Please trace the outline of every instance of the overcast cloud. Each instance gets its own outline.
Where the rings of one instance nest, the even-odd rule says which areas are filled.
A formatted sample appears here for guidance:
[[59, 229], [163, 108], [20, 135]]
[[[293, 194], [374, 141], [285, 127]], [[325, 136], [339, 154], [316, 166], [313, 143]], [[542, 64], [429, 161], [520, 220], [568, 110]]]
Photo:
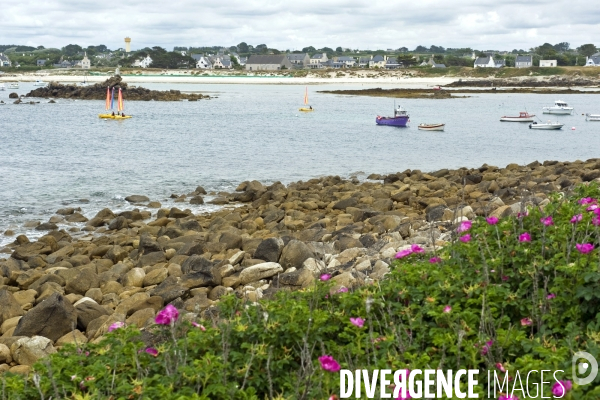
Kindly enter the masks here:
[[447, 47], [469, 47], [481, 50], [498, 50], [527, 49], [545, 43], [569, 42], [573, 48], [586, 43], [596, 43], [600, 32], [600, 9], [588, 1], [506, 0], [419, 0], [413, 1], [367, 0], [320, 0], [284, 1], [234, 0], [179, 0], [169, 2], [160, 0], [104, 1], [78, 0], [26, 1], [4, 1], [0, 15], [0, 44], [22, 44], [34, 46], [61, 47], [71, 43], [83, 46], [104, 44], [113, 49], [123, 47], [123, 37], [132, 37], [132, 49], [158, 45], [170, 49], [175, 46], [235, 45], [243, 41], [251, 45], [266, 44], [272, 48], [298, 50], [311, 45], [317, 48], [342, 46], [354, 49], [380, 49], [437, 45]]

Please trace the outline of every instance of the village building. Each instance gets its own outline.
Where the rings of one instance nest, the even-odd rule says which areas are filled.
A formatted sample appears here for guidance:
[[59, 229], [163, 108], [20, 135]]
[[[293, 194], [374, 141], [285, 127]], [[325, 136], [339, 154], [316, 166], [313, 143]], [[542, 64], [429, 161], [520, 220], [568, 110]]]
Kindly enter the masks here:
[[557, 60], [540, 60], [539, 65], [541, 67], [556, 67], [557, 65]]
[[523, 55], [525, 56], [518, 55], [515, 59], [515, 67], [518, 68], [528, 68], [533, 66], [532, 57], [531, 55]]
[[291, 54], [287, 54], [286, 56], [292, 65], [299, 68], [303, 68], [307, 67], [310, 63], [310, 56], [306, 53], [302, 54], [292, 53]]
[[286, 56], [282, 54], [280, 55], [252, 55], [247, 61], [245, 67], [246, 71], [274, 70], [291, 69], [292, 65]]

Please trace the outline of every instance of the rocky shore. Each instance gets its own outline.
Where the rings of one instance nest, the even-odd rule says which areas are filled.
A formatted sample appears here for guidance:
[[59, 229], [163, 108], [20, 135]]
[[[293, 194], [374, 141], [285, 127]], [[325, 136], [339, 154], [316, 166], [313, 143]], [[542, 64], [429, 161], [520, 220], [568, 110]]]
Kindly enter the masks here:
[[[234, 193], [215, 193], [211, 203], [224, 206], [220, 211], [196, 216], [184, 207], [167, 209], [143, 195], [128, 196], [127, 201], [151, 208], [157, 212], [133, 210], [118, 213], [105, 208], [89, 220], [75, 208], [62, 209], [35, 229], [48, 232], [35, 242], [20, 234], [9, 247], [0, 250], [6, 254], [0, 261], [0, 371], [27, 373], [34, 362], [69, 342], [83, 343], [100, 340], [114, 322], [134, 324], [143, 329], [151, 325], [157, 312], [170, 302], [183, 313], [198, 315], [210, 321], [217, 316], [215, 306], [223, 295], [232, 294], [249, 302], [270, 298], [280, 290], [295, 290], [308, 287], [323, 273], [330, 274], [336, 291], [347, 290], [384, 279], [397, 252], [416, 244], [432, 252], [451, 241], [456, 223], [479, 216], [504, 217], [524, 212], [528, 206], [544, 207], [551, 193], [567, 191], [580, 182], [600, 181], [600, 158], [585, 161], [532, 163], [524, 166], [511, 164], [503, 168], [487, 165], [472, 169], [440, 170], [427, 173], [415, 169], [386, 175], [371, 174], [365, 182], [333, 176], [285, 185], [277, 183], [267, 186], [255, 181], [241, 183]], [[207, 193], [201, 186], [193, 192], [174, 196], [180, 204], [202, 204]], [[71, 234], [85, 230], [88, 236], [76, 240]], [[57, 228], [59, 221], [74, 225], [67, 230]]]
[[559, 88], [580, 87], [598, 87], [600, 84], [600, 80], [583, 76], [573, 75], [567, 76], [549, 76], [546, 78], [527, 78], [517, 77], [513, 78], [473, 79], [460, 79], [444, 86], [448, 87], [505, 87], [528, 88], [561, 87]]
[[46, 98], [60, 98], [90, 100], [105, 100], [107, 87], [119, 89], [122, 88], [123, 96], [126, 100], [147, 101], [178, 101], [182, 100], [195, 101], [202, 99], [209, 99], [211, 96], [199, 94], [188, 94], [182, 93], [178, 90], [161, 91], [151, 90], [140, 87], [131, 87], [125, 82], [123, 82], [121, 76], [116, 75], [103, 82], [88, 86], [66, 85], [55, 82], [51, 82], [45, 87], [36, 88], [25, 95], [25, 97]]

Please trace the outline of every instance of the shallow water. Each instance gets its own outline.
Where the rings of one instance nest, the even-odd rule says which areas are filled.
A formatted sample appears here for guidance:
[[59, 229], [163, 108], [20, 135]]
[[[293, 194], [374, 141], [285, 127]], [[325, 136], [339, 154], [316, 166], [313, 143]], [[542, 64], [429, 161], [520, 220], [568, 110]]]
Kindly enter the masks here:
[[[444, 100], [406, 99], [396, 100], [409, 111], [412, 126], [408, 128], [375, 126], [375, 116], [393, 114], [394, 99], [322, 94], [315, 91], [342, 88], [367, 88], [367, 85], [317, 85], [309, 87], [309, 98], [316, 112], [304, 114], [297, 111], [303, 99], [305, 87], [293, 85], [144, 84], [148, 88], [161, 90], [174, 89], [207, 93], [217, 98], [195, 102], [136, 102], [125, 99], [126, 113], [135, 117], [126, 121], [100, 120], [96, 115], [104, 109], [104, 101], [83, 101], [57, 100], [57, 104], [46, 103], [13, 105], [8, 98], [9, 91], [0, 92], [0, 99], [10, 103], [0, 107], [0, 232], [10, 229], [35, 234], [20, 227], [27, 220], [46, 221], [57, 209], [68, 205], [81, 207], [84, 215], [91, 217], [104, 206], [116, 210], [133, 208], [122, 199], [129, 194], [144, 194], [166, 206], [177, 205], [166, 199], [172, 193], [188, 193], [200, 184], [208, 190], [232, 190], [241, 180], [256, 179], [266, 183], [279, 180], [285, 183], [331, 174], [343, 175], [397, 172], [408, 168], [429, 171], [443, 168], [476, 167], [486, 163], [503, 167], [510, 162], [525, 163], [554, 159], [563, 161], [598, 157], [600, 146], [600, 122], [586, 122], [581, 113], [600, 111], [597, 95], [561, 95], [561, 99], [574, 106], [576, 114], [571, 116], [550, 116], [541, 114], [541, 109], [557, 100], [554, 95], [510, 94], [487, 94], [469, 98]], [[531, 131], [526, 124], [498, 122], [502, 115], [515, 115], [524, 110], [537, 114], [542, 120], [558, 120], [567, 124], [561, 131]], [[446, 122], [446, 132], [423, 132], [415, 127], [421, 123]], [[24, 94], [33, 88], [32, 84], [22, 83], [18, 93]], [[0, 236], [0, 245], [15, 239]], [[209, 206], [195, 206], [194, 211], [207, 210]], [[192, 208], [186, 203], [179, 203], [180, 208]]]

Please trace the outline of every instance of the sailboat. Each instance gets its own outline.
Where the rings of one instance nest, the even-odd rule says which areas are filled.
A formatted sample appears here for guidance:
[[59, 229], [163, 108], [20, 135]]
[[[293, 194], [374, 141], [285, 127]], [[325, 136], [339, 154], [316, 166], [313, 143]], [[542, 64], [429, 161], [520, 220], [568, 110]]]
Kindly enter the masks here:
[[[106, 119], [128, 119], [132, 117], [128, 115], [127, 116], [123, 114], [124, 106], [122, 92], [121, 88], [119, 88], [118, 93], [117, 109], [117, 113], [112, 112], [112, 113], [99, 114], [99, 118]], [[115, 92], [114, 86], [110, 91], [110, 87], [107, 87], [107, 94], [105, 106], [106, 111], [112, 110], [114, 103], [114, 90]]]
[[312, 106], [309, 105], [308, 100], [308, 89], [306, 86], [306, 89], [304, 99], [304, 107], [302, 107], [298, 110], [300, 111], [305, 112], [310, 112], [314, 111], [312, 107]]
[[87, 79], [87, 72], [85, 72], [83, 77], [83, 81], [79, 83], [79, 86], [88, 86], [89, 84], [88, 80]]

